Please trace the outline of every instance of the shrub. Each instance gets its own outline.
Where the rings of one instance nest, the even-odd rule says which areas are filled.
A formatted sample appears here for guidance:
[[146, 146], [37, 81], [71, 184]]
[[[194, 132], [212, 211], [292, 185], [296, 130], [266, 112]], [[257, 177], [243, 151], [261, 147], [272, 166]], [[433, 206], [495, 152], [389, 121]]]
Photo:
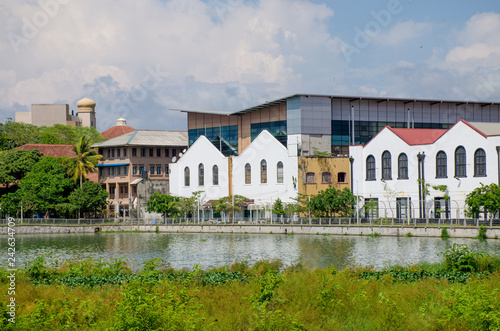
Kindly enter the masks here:
[[444, 238], [445, 239], [450, 237], [449, 233], [448, 235], [447, 227], [443, 227], [441, 230], [441, 238]]
[[406, 233], [405, 237], [413, 237], [413, 235], [409, 232], [407, 233]]
[[470, 248], [467, 245], [454, 243], [453, 246], [446, 246], [446, 251], [440, 254], [444, 256], [446, 268], [451, 271], [466, 272], [474, 272], [479, 270], [479, 259], [486, 255], [484, 252], [472, 252]]
[[487, 230], [487, 228], [483, 225], [481, 225], [478, 230], [478, 235], [472, 238], [474, 239], [478, 239], [483, 240], [487, 239], [487, 234], [486, 236]]

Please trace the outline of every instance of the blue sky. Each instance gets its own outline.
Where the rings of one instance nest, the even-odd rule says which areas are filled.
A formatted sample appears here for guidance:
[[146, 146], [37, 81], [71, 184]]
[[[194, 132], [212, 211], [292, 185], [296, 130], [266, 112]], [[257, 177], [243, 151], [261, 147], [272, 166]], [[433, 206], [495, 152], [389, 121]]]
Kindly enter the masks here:
[[168, 109], [217, 110], [234, 111], [293, 94], [303, 93], [469, 100], [500, 101], [500, 1], [440, 1], [392, 0], [386, 1], [250, 0], [86, 0], [4, 0], [0, 7], [0, 77], [0, 123], [13, 116], [16, 110], [28, 110], [33, 103], [68, 103], [76, 111], [76, 101], [85, 96], [97, 101], [98, 128], [103, 131], [113, 125], [118, 117], [123, 115], [134, 128], [177, 130], [186, 130], [186, 116]]

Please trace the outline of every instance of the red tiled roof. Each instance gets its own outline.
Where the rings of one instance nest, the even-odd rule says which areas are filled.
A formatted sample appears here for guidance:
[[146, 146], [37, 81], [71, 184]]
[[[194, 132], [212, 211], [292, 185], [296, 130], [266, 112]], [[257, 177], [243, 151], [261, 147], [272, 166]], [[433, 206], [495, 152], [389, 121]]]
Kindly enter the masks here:
[[396, 128], [386, 127], [409, 145], [422, 145], [431, 144], [438, 140], [442, 135], [448, 131], [447, 129], [422, 129], [400, 128]]
[[[77, 155], [72, 149], [73, 145], [61, 145], [39, 144], [25, 144], [15, 149], [22, 150], [37, 150], [45, 156], [62, 157], [73, 157]], [[98, 182], [98, 176], [97, 172], [95, 173], [88, 173], [87, 176], [88, 180], [94, 182]]]
[[15, 149], [22, 150], [37, 150], [45, 156], [64, 157], [73, 157], [77, 155], [72, 149], [73, 145], [62, 145], [40, 144], [25, 144]]
[[114, 138], [121, 135], [134, 131], [135, 131], [135, 129], [127, 125], [116, 125], [102, 132], [101, 134], [104, 138], [109, 139]]

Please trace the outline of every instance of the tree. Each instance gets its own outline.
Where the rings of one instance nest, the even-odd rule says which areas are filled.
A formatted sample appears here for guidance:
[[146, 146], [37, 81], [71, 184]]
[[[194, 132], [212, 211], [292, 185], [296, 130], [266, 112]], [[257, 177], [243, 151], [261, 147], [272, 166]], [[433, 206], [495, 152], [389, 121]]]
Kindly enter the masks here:
[[481, 186], [475, 189], [467, 195], [465, 202], [467, 207], [466, 208], [466, 215], [470, 217], [477, 217], [481, 212], [485, 212], [485, 218], [493, 218], [496, 213], [500, 211], [500, 186], [494, 183], [485, 186], [484, 184], [480, 183]]
[[348, 188], [345, 188], [341, 190], [337, 189], [330, 185], [327, 189], [321, 191], [316, 195], [311, 196], [310, 201], [310, 207], [314, 214], [319, 217], [328, 216], [333, 216], [337, 215], [342, 216], [347, 216], [352, 215], [353, 211], [352, 207], [356, 202], [356, 198]]
[[285, 208], [282, 202], [279, 198], [277, 198], [273, 205], [272, 210], [273, 213], [279, 216], [284, 215], [285, 213]]
[[48, 127], [41, 127], [40, 140], [41, 144], [63, 144], [67, 145], [76, 143], [76, 135], [75, 128], [67, 125], [56, 124]]
[[88, 213], [93, 213], [100, 212], [106, 208], [107, 203], [106, 199], [108, 196], [108, 192], [102, 188], [100, 184], [95, 182], [85, 181], [82, 187], [78, 188], [71, 192], [68, 198], [69, 203], [74, 206], [83, 214]]
[[10, 150], [28, 143], [35, 144], [40, 143], [40, 128], [34, 125], [16, 122], [13, 122], [11, 118], [5, 123], [1, 127], [2, 133], [0, 141], [2, 144], [0, 147], [1, 150]]
[[22, 179], [42, 157], [42, 154], [36, 150], [32, 151], [28, 150], [9, 150], [11, 151], [0, 152], [0, 183], [4, 185], [7, 188], [14, 183]]
[[184, 218], [185, 216], [190, 213], [193, 215], [197, 209], [199, 201], [201, 194], [205, 191], [196, 191], [194, 192], [193, 192], [191, 197], [184, 197], [180, 198], [178, 205], [179, 207], [179, 211], [184, 214]]
[[172, 217], [177, 217], [180, 215], [179, 204], [180, 198], [166, 194], [163, 194], [159, 192], [156, 192], [151, 195], [147, 202], [146, 209], [149, 212], [156, 212], [162, 214], [163, 218]]
[[37, 212], [42, 213], [47, 217], [52, 213], [60, 211], [62, 204], [68, 203], [68, 197], [72, 191], [76, 188], [75, 183], [67, 175], [67, 169], [62, 163], [61, 158], [47, 157], [43, 157], [39, 162], [34, 165], [32, 170], [22, 179], [18, 183], [19, 189], [14, 193], [15, 197], [9, 196], [6, 200], [22, 202], [25, 211]]
[[[230, 216], [232, 212], [241, 212], [243, 204], [249, 199], [245, 197], [240, 195], [235, 195], [233, 196], [229, 196], [223, 197], [218, 200], [213, 202], [212, 204], [214, 211], [222, 214], [222, 215], [226, 214]], [[234, 205], [233, 203], [234, 200]]]
[[68, 170], [73, 176], [73, 180], [75, 181], [80, 177], [80, 188], [84, 177], [85, 179], [88, 172], [95, 172], [96, 170], [95, 166], [98, 164], [98, 160], [102, 158], [102, 155], [99, 155], [96, 150], [91, 148], [90, 139], [86, 136], [82, 136], [76, 145], [74, 145], [72, 150], [77, 154], [75, 157], [67, 158], [66, 162], [68, 166]]

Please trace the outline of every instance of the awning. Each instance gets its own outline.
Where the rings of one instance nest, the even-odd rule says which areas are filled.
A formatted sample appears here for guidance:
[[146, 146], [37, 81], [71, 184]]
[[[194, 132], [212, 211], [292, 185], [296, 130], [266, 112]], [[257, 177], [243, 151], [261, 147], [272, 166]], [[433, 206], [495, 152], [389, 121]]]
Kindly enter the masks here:
[[117, 164], [104, 164], [96, 165], [96, 167], [106, 167], [119, 166], [123, 166], [131, 164], [129, 163], [119, 163]]
[[135, 179], [132, 183], [131, 181], [130, 185], [136, 185], [142, 181], [144, 179], [140, 178], [137, 178], [139, 179]]

